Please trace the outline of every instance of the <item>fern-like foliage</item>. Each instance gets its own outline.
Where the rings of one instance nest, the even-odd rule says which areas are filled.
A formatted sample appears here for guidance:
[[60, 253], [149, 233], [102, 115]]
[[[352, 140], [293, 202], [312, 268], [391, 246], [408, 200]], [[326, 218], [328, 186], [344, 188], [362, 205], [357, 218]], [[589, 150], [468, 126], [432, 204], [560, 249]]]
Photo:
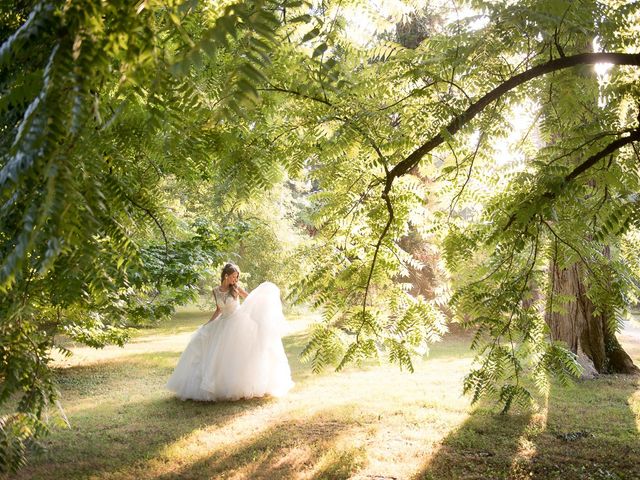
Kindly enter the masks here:
[[[225, 128], [231, 116], [255, 109], [257, 88], [264, 83], [286, 2], [146, 2], [83, 0], [66, 4], [44, 0], [0, 7], [0, 86], [2, 90], [0, 144], [0, 405], [18, 397], [18, 414], [3, 419], [0, 469], [10, 471], [23, 464], [25, 448], [44, 432], [40, 420], [57, 396], [50, 366], [56, 335], [64, 334], [93, 347], [126, 342], [129, 326], [167, 316], [175, 306], [195, 298], [201, 280], [222, 260], [222, 252], [244, 232], [242, 224], [228, 229], [218, 221], [184, 220], [173, 208], [202, 182], [225, 174], [237, 159], [223, 151], [226, 139], [236, 135], [239, 127]], [[249, 170], [258, 170], [257, 175], [229, 179], [253, 189], [266, 188], [276, 180], [271, 165], [259, 159]]]
[[[550, 265], [581, 270], [588, 297], [613, 333], [625, 306], [635, 298], [635, 233], [640, 224], [637, 192], [638, 110], [638, 4], [538, 0], [523, 2], [468, 2], [477, 15], [461, 19], [451, 4], [429, 12], [429, 31], [411, 35], [382, 32], [369, 42], [355, 42], [343, 2], [235, 2], [80, 0], [63, 4], [44, 0], [0, 7], [0, 225], [0, 404], [18, 394], [19, 415], [2, 422], [3, 469], [17, 467], [34, 428], [19, 427], [39, 419], [56, 396], [49, 364], [56, 334], [65, 333], [93, 346], [125, 341], [130, 324], [169, 313], [175, 304], [191, 299], [200, 281], [257, 219], [229, 228], [239, 218], [237, 202], [250, 201], [274, 185], [301, 176], [309, 185], [299, 221], [314, 238], [295, 258], [306, 275], [291, 291], [291, 298], [312, 301], [324, 314], [303, 354], [315, 370], [386, 356], [407, 370], [446, 330], [443, 311], [458, 316], [474, 333], [478, 360], [463, 387], [476, 398], [493, 393], [506, 409], [533, 399], [524, 378], [544, 389], [550, 373], [564, 379], [578, 374], [574, 355], [549, 340], [545, 314], [560, 311], [572, 300], [558, 293], [548, 273]], [[439, 288], [440, 297], [425, 299], [411, 295], [406, 274], [422, 266], [402, 245], [408, 236], [438, 245], [450, 271], [453, 295]], [[600, 83], [588, 69], [594, 37], [617, 64]], [[523, 107], [530, 123], [514, 142], [512, 120]], [[501, 148], [508, 138], [514, 148]]]
[[[478, 353], [477, 364], [463, 387], [476, 399], [493, 394], [506, 410], [533, 400], [529, 379], [544, 390], [551, 374], [565, 380], [580, 373], [575, 355], [552, 342], [546, 319], [549, 310], [561, 310], [566, 302], [554, 289], [548, 273], [553, 264], [565, 269], [580, 264], [589, 299], [613, 333], [638, 281], [619, 255], [618, 241], [637, 226], [634, 159], [637, 155], [637, 59], [632, 67], [614, 67], [607, 82], [598, 82], [588, 65], [536, 75], [512, 89], [500, 91], [522, 72], [546, 68], [549, 62], [592, 51], [595, 35], [606, 52], [637, 51], [640, 45], [632, 20], [638, 16], [637, 6], [612, 6], [594, 3], [580, 9], [568, 2], [539, 1], [502, 4], [471, 2], [479, 16], [450, 22], [446, 9], [434, 18], [432, 31], [417, 45], [402, 47], [385, 38], [370, 49], [350, 43], [337, 20], [333, 31], [320, 24], [310, 36], [300, 38], [315, 48], [325, 42], [338, 60], [333, 82], [322, 76], [284, 76], [272, 91], [293, 128], [277, 140], [300, 146], [315, 188], [309, 217], [317, 243], [307, 252], [314, 269], [293, 294], [302, 300], [312, 297], [323, 310], [323, 320], [304, 356], [319, 359], [314, 369], [333, 359], [339, 368], [369, 352], [376, 358], [385, 348], [391, 359], [410, 370], [412, 353], [420, 352], [442, 332], [438, 298], [430, 304], [418, 321], [415, 301], [401, 282], [413, 260], [401, 247], [401, 240], [411, 232], [419, 232], [427, 242], [439, 242], [453, 281], [450, 311], [475, 333], [472, 346]], [[307, 59], [297, 54], [294, 72], [322, 72], [321, 57], [312, 50]], [[525, 107], [530, 122], [513, 142], [515, 112]], [[479, 107], [479, 100], [492, 90], [496, 97]], [[329, 15], [339, 19], [338, 6], [328, 4]], [[508, 139], [516, 144], [513, 151], [500, 148]], [[331, 345], [331, 353], [320, 352], [324, 345]]]

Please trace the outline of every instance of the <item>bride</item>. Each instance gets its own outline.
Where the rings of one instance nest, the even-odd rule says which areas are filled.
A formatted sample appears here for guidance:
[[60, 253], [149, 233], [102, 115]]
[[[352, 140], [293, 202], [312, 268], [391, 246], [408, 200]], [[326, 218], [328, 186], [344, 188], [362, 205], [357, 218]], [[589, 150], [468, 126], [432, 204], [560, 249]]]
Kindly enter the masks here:
[[[278, 287], [270, 282], [262, 283], [249, 294], [237, 285], [240, 272], [236, 265], [227, 262], [222, 271], [221, 284], [212, 290], [217, 307], [211, 319], [196, 331], [181, 356], [173, 373], [167, 383], [167, 388], [175, 393], [179, 398], [208, 401], [217, 400], [233, 400], [271, 395], [276, 396], [284, 395], [293, 385], [290, 370], [281, 339], [285, 324]], [[240, 306], [239, 297], [245, 299]]]

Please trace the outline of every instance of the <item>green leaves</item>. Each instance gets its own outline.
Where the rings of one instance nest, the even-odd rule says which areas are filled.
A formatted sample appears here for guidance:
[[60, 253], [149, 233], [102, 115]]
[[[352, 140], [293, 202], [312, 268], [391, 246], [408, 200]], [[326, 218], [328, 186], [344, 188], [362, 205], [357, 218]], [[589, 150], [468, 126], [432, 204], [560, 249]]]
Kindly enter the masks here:
[[[574, 356], [548, 340], [545, 314], [560, 311], [568, 296], [556, 295], [546, 272], [550, 266], [584, 265], [587, 293], [613, 332], [624, 306], [634, 298], [637, 267], [635, 230], [639, 225], [637, 155], [633, 143], [608, 152], [607, 146], [637, 130], [637, 73], [629, 68], [612, 69], [608, 82], [599, 83], [588, 70], [559, 72], [526, 82], [490, 104], [452, 136], [446, 126], [487, 92], [521, 72], [555, 57], [589, 51], [595, 25], [602, 46], [635, 52], [640, 46], [628, 15], [637, 14], [637, 6], [577, 8], [567, 2], [471, 2], [478, 14], [460, 22], [449, 4], [403, 33], [381, 32], [366, 48], [350, 39], [349, 24], [339, 3], [273, 2], [145, 2], [81, 0], [63, 7], [39, 1], [33, 7], [5, 6], [4, 44], [0, 47], [0, 116], [0, 254], [0, 375], [6, 375], [0, 402], [17, 393], [36, 420], [55, 396], [47, 354], [59, 332], [94, 346], [125, 342], [129, 326], [168, 315], [177, 304], [192, 300], [223, 254], [236, 248], [253, 257], [261, 276], [274, 273], [276, 263], [297, 271], [277, 274], [284, 279], [299, 279], [291, 298], [313, 302], [324, 315], [303, 354], [315, 371], [330, 365], [340, 368], [385, 356], [405, 369], [446, 331], [444, 312], [450, 309], [474, 331], [478, 363], [465, 381], [465, 389], [476, 398], [492, 393], [506, 409], [532, 399], [524, 380], [529, 374], [544, 389], [550, 374], [568, 379], [578, 373]], [[16, 417], [3, 433], [3, 446], [20, 458], [21, 446], [37, 428], [28, 417]], [[289, 215], [292, 206], [278, 203], [272, 187], [303, 178], [309, 192], [295, 198], [301, 216]], [[441, 141], [418, 166], [395, 178], [391, 173], [434, 136]], [[313, 243], [296, 252], [281, 238], [296, 228], [307, 230]], [[448, 306], [448, 285], [438, 285], [439, 248], [448, 266], [453, 293]], [[416, 290], [416, 276], [429, 284], [427, 299]], [[275, 252], [286, 252], [294, 258], [274, 263]], [[418, 247], [435, 243], [431, 256]], [[606, 243], [614, 249], [612, 257], [603, 254]], [[511, 123], [516, 117], [528, 124], [522, 128]]]
[[18, 413], [0, 416], [0, 472], [16, 473], [18, 470], [26, 465], [26, 458], [27, 448], [33, 444], [34, 438], [42, 437], [47, 431], [47, 426], [36, 415], [28, 413]]
[[301, 353], [301, 359], [306, 362], [311, 362], [312, 370], [316, 373], [320, 372], [326, 367], [335, 363], [342, 355], [344, 351], [344, 347], [337, 329], [329, 327], [319, 324], [314, 327], [311, 338]]
[[[579, 37], [593, 24], [585, 12], [548, 13], [544, 3], [483, 6], [494, 19], [476, 31], [470, 24], [458, 25], [436, 18], [433, 33], [414, 50], [383, 41], [368, 52], [361, 51], [321, 24], [301, 34], [302, 43], [308, 42], [310, 58], [301, 72], [324, 72], [315, 63], [331, 52], [331, 70], [349, 83], [325, 83], [323, 74], [282, 89], [293, 96], [282, 107], [288, 119], [315, 139], [315, 144], [291, 138], [297, 145], [304, 145], [317, 193], [313, 197], [311, 220], [318, 245], [309, 253], [315, 262], [313, 271], [296, 292], [302, 299], [311, 295], [323, 311], [325, 334], [344, 344], [340, 366], [387, 348], [392, 359], [411, 369], [411, 354], [423, 350], [429, 339], [428, 317], [438, 310], [434, 307], [419, 320], [400, 278], [412, 268], [412, 261], [399, 244], [413, 228], [424, 234], [424, 241], [434, 241], [433, 233], [444, 236], [444, 255], [456, 283], [451, 305], [470, 327], [479, 329], [473, 346], [488, 359], [467, 389], [479, 396], [493, 392], [504, 406], [527, 403], [531, 397], [521, 380], [531, 372], [530, 358], [544, 355], [547, 335], [541, 303], [534, 293], [538, 285], [546, 285], [545, 272], [558, 236], [576, 248], [560, 247], [563, 260], [570, 264], [581, 256], [589, 257], [597, 248], [582, 249], [576, 237], [595, 206], [588, 177], [570, 178], [581, 156], [589, 156], [605, 147], [616, 120], [605, 113], [592, 121], [586, 103], [594, 98], [593, 82], [569, 72], [554, 74], [552, 89], [542, 81], [523, 84], [454, 135], [442, 134], [453, 118], [488, 91], [510, 77], [557, 54], [557, 46], [539, 31], [559, 31], [566, 54], [578, 52]], [[439, 133], [444, 141], [415, 172], [425, 182], [395, 182], [391, 191], [382, 187], [389, 182], [389, 171]], [[517, 129], [511, 122], [516, 108], [526, 104], [532, 113], [516, 141], [518, 152], [502, 152], [496, 147]], [[427, 184], [433, 193], [433, 212], [425, 208]], [[541, 111], [547, 100], [552, 102], [556, 118]], [[555, 231], [562, 222], [571, 222], [571, 233]], [[550, 363], [543, 363], [545, 374], [559, 374]], [[323, 344], [318, 338], [307, 353], [318, 352]], [[543, 148], [540, 139], [554, 138]], [[338, 356], [336, 348], [324, 361]], [[608, 189], [620, 189], [611, 179]], [[384, 194], [389, 193], [390, 205], [385, 205]], [[620, 218], [620, 226], [632, 224]]]
[[[20, 411], [34, 416], [15, 416], [3, 424], [0, 468], [10, 469], [24, 461], [24, 446], [43, 432], [32, 420], [39, 421], [56, 395], [50, 372], [50, 353], [55, 336], [62, 334], [93, 347], [126, 342], [130, 325], [148, 322], [169, 315], [177, 305], [193, 300], [204, 278], [209, 278], [224, 252], [246, 230], [209, 223], [207, 227], [185, 218], [184, 206], [203, 177], [222, 182], [235, 157], [222, 161], [222, 143], [228, 121], [216, 123], [247, 98], [257, 99], [257, 87], [263, 84], [280, 21], [272, 2], [231, 4], [221, 11], [206, 2], [107, 2], [84, 0], [63, 7], [39, 1], [33, 6], [0, 6], [2, 18], [16, 18], [15, 32], [3, 26], [4, 42], [0, 48], [0, 81], [2, 85], [0, 146], [0, 350], [1, 404], [10, 397], [18, 399]], [[271, 171], [257, 173], [253, 188], [271, 185], [280, 175]]]
[[320, 26], [316, 26], [310, 30], [306, 33], [303, 36], [299, 42], [304, 43], [316, 38], [320, 33], [321, 31]]
[[47, 31], [53, 21], [54, 11], [54, 6], [47, 2], [38, 2], [33, 9], [24, 23], [13, 33], [6, 39], [5, 38], [1, 47], [0, 45], [0, 66], [5, 66], [10, 60], [13, 55], [19, 52], [28, 41], [30, 37], [35, 37]]
[[326, 43], [322, 43], [315, 47], [313, 52], [312, 55], [313, 58], [323, 55], [327, 50], [328, 49], [328, 45]]
[[280, 22], [274, 14], [271, 2], [258, 5], [239, 2], [226, 7], [220, 16], [216, 18], [211, 10], [206, 8], [201, 13], [205, 18], [209, 18], [214, 25], [203, 30], [197, 42], [187, 39], [185, 51], [178, 56], [171, 66], [172, 72], [179, 76], [187, 75], [192, 67], [201, 67], [203, 63], [203, 54], [209, 57], [210, 61], [215, 62], [224, 51], [232, 51], [236, 56], [236, 63], [232, 75], [227, 78], [227, 92], [220, 105], [227, 106], [233, 114], [244, 115], [244, 109], [255, 105], [259, 97], [256, 88], [267, 80], [264, 72], [270, 63], [270, 53], [274, 46], [275, 34]]

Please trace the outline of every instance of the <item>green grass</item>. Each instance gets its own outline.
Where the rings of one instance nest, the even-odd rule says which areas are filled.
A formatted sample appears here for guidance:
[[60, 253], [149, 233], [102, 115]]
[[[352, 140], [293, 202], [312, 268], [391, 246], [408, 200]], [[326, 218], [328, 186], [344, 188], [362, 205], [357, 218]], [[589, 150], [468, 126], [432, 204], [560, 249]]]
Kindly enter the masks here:
[[[640, 479], [640, 439], [637, 432], [640, 415], [640, 393], [637, 379], [612, 376], [575, 384], [567, 388], [554, 387], [539, 409], [500, 416], [487, 405], [473, 408], [461, 394], [461, 380], [471, 364], [467, 335], [452, 335], [433, 347], [429, 357], [417, 363], [414, 375], [388, 365], [351, 368], [341, 373], [311, 374], [309, 366], [300, 363], [298, 356], [307, 338], [308, 320], [298, 317], [291, 322], [291, 332], [284, 340], [296, 385], [287, 397], [279, 399], [266, 398], [234, 402], [205, 403], [177, 400], [163, 387], [192, 331], [209, 316], [204, 311], [186, 309], [158, 328], [140, 330], [124, 349], [110, 347], [99, 351], [75, 346], [73, 358], [59, 361], [58, 379], [70, 428], [56, 428], [46, 441], [46, 452], [32, 455], [29, 466], [19, 473], [16, 479], [278, 479], [500, 479], [556, 478], [561, 479]], [[621, 337], [636, 361], [640, 361], [640, 344], [635, 337]]]

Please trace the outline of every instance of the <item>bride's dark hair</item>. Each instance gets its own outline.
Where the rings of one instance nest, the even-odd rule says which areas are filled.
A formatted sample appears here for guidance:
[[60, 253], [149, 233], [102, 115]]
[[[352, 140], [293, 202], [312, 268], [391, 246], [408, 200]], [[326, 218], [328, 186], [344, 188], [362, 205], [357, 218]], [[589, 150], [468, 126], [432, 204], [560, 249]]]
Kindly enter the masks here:
[[[237, 272], [240, 276], [240, 271], [238, 266], [233, 263], [229, 262], [224, 265], [221, 274], [221, 283], [224, 281], [225, 277], [229, 276]], [[238, 296], [237, 285], [229, 285], [229, 291], [233, 297], [237, 299]]]

